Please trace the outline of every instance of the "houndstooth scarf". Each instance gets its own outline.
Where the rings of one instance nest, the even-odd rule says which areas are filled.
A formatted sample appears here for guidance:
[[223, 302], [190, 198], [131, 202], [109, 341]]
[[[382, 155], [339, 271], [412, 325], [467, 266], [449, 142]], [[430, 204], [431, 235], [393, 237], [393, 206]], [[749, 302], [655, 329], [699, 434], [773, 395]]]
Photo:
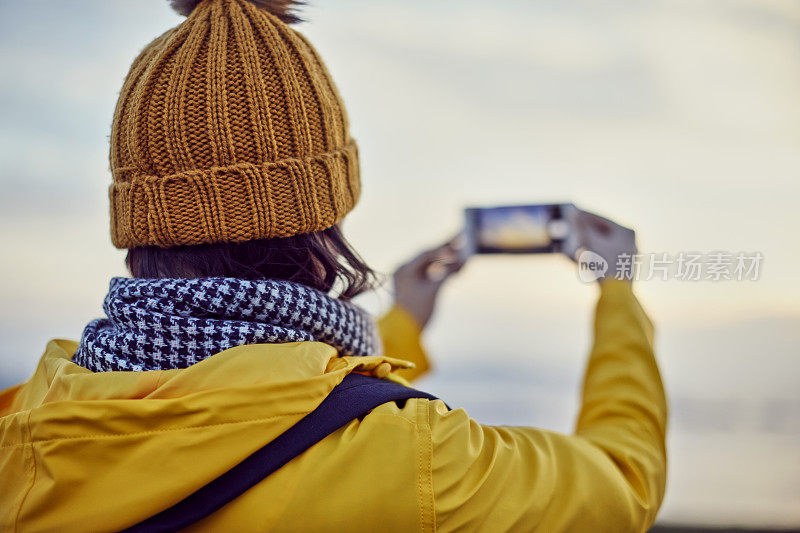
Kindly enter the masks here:
[[85, 327], [73, 362], [93, 371], [137, 371], [185, 368], [228, 348], [245, 344], [320, 341], [333, 346], [342, 355], [380, 355], [382, 349], [374, 323], [369, 315], [359, 307], [298, 283], [273, 280], [248, 280], [221, 277], [190, 279], [136, 279], [117, 277], [112, 279], [103, 307], [108, 318], [94, 320]]

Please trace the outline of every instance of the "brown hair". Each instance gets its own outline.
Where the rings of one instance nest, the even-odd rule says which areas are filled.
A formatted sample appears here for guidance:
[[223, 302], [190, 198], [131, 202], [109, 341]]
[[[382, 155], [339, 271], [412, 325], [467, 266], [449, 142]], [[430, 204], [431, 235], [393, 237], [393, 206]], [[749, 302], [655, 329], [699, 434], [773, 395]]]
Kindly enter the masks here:
[[348, 300], [366, 291], [376, 288], [380, 282], [377, 273], [369, 267], [342, 235], [339, 225], [316, 232], [282, 238], [253, 240], [237, 243], [219, 243], [163, 248], [152, 246], [142, 246], [129, 249], [125, 263], [134, 278], [167, 278], [234, 277], [242, 279], [276, 279], [296, 282], [328, 293], [336, 287], [340, 299]]

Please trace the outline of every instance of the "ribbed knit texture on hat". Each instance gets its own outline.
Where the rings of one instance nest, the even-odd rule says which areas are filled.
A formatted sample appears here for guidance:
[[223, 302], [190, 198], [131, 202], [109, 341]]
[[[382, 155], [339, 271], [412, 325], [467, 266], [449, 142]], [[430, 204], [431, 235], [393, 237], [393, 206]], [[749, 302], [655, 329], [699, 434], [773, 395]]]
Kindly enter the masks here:
[[203, 0], [183, 23], [161, 35], [145, 48], [135, 60], [121, 90], [112, 126], [110, 161], [113, 179], [110, 191], [112, 241], [119, 249], [152, 244], [163, 247], [290, 236], [325, 229], [335, 224], [356, 205], [360, 190], [356, 143], [350, 138], [344, 105], [320, 57], [304, 37], [271, 14], [243, 0]]

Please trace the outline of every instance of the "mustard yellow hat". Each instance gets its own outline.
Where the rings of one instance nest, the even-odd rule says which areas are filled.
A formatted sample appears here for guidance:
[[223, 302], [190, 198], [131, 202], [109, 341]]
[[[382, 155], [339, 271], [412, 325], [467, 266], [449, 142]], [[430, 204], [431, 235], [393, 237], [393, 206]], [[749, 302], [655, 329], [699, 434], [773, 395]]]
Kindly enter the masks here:
[[113, 183], [110, 187], [111, 237], [118, 249], [152, 244], [163, 247], [290, 236], [326, 229], [341, 220], [356, 204], [360, 191], [357, 147], [349, 135], [345, 107], [321, 59], [306, 38], [286, 24], [297, 20], [290, 10], [292, 2], [276, 0], [175, 0], [172, 7], [188, 18], [150, 43], [135, 60], [121, 90], [112, 125], [110, 159]]

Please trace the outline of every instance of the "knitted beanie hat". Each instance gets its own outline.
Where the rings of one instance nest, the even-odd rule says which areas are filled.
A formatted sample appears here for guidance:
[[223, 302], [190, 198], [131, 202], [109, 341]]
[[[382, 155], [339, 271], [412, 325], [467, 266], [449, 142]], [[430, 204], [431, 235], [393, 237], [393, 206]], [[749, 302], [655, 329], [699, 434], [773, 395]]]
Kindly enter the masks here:
[[291, 0], [171, 0], [176, 10], [188, 18], [150, 43], [135, 60], [121, 90], [112, 125], [110, 159], [113, 183], [110, 187], [111, 238], [117, 248], [151, 245], [164, 247], [291, 236], [331, 228], [355, 206], [360, 190], [357, 147], [349, 135], [345, 108], [322, 61], [306, 39], [286, 23], [298, 20], [290, 13]]

